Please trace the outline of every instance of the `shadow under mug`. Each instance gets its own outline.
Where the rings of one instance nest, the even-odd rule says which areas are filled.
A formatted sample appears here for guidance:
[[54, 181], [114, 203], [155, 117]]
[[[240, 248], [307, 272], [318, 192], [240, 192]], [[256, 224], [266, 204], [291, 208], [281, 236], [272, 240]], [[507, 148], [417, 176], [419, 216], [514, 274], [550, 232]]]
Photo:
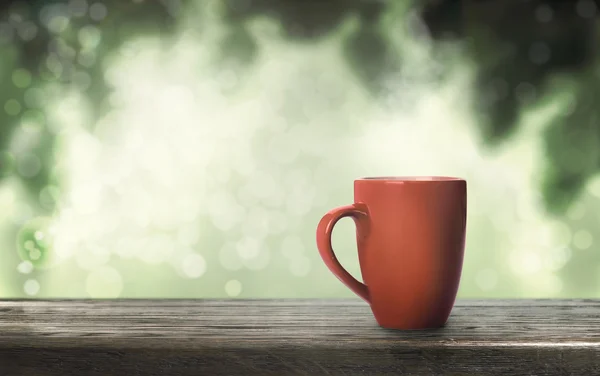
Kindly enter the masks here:
[[[317, 228], [317, 244], [320, 254], [326, 265], [339, 280], [370, 305], [374, 316], [380, 326], [392, 329], [421, 329], [441, 327], [446, 323], [454, 304], [459, 285], [463, 262], [466, 226], [467, 186], [465, 179], [433, 176], [429, 177], [384, 177], [362, 178], [354, 181], [354, 204], [333, 209], [322, 218]], [[341, 266], [332, 249], [331, 237], [334, 226], [342, 217], [351, 217], [355, 220], [358, 254], [363, 283], [358, 281]]]

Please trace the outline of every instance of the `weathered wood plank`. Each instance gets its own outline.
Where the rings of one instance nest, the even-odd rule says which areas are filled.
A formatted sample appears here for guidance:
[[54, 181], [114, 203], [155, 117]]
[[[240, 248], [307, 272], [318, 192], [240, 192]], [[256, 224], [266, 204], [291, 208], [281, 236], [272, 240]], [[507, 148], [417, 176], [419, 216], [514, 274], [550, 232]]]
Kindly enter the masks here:
[[358, 300], [201, 300], [195, 301], [171, 300], [26, 301], [0, 301], [0, 375], [151, 375], [176, 374], [180, 375], [295, 374], [352, 374], [381, 375], [402, 373], [431, 375], [446, 374], [482, 374], [591, 375], [600, 374], [600, 300], [524, 300], [458, 301], [447, 326], [436, 330], [402, 332], [383, 329], [377, 326], [367, 305]]

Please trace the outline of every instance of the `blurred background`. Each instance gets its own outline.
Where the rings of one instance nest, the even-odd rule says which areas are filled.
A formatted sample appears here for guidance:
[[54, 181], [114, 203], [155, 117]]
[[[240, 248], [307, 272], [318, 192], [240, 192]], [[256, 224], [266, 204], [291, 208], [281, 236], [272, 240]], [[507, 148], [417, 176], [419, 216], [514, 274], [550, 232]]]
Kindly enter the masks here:
[[[33, 0], [0, 4], [0, 298], [15, 297], [186, 297], [209, 298], [352, 297], [351, 293], [326, 269], [315, 248], [315, 225], [328, 209], [353, 202], [353, 179], [364, 176], [393, 175], [452, 175], [468, 180], [469, 197], [467, 246], [459, 297], [600, 297], [600, 115], [599, 4], [594, 1], [506, 0], [501, 1], [251, 0], [81, 0], [59, 1]], [[332, 242], [343, 265], [359, 277], [353, 222], [345, 219], [336, 228]]]

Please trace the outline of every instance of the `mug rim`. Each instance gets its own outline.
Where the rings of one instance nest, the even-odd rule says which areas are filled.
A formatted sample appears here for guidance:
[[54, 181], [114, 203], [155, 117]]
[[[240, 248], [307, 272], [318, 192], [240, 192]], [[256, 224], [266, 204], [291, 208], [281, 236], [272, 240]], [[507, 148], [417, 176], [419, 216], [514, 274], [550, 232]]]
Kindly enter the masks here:
[[412, 182], [416, 183], [447, 182], [462, 182], [466, 181], [464, 178], [447, 176], [437, 176], [434, 175], [430, 176], [376, 176], [362, 177], [355, 180], [355, 181], [374, 182]]

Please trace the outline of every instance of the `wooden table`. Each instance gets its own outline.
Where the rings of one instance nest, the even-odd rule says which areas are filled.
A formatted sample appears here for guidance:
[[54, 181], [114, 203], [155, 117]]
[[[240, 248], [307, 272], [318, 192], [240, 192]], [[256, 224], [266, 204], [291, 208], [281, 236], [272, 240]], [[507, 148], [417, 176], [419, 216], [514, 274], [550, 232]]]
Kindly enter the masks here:
[[23, 375], [103, 375], [284, 375], [288, 374], [309, 375], [386, 375], [409, 374], [438, 375], [490, 374], [581, 375], [600, 375], [600, 301], [582, 300], [556, 301], [537, 300], [485, 301], [459, 301], [446, 327], [435, 330], [403, 332], [383, 329], [377, 326], [366, 303], [356, 300], [232, 300], [227, 301], [139, 300], [110, 301], [0, 301], [0, 376]]

